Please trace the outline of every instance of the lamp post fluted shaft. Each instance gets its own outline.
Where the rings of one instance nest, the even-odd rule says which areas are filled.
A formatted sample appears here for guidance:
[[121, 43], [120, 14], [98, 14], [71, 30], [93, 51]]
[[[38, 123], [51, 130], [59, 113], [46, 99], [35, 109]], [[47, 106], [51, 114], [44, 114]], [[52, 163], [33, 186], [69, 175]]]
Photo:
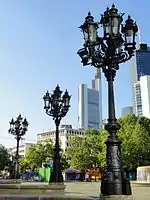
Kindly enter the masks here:
[[[134, 54], [135, 46], [135, 36], [138, 29], [136, 24], [129, 15], [128, 18], [125, 22], [125, 25], [121, 24], [123, 20], [123, 14], [119, 14], [117, 9], [114, 4], [110, 9], [108, 7], [102, 16], [100, 22], [94, 22], [94, 18], [89, 11], [88, 15], [83, 25], [79, 26], [83, 32], [85, 42], [82, 49], [77, 52], [82, 60], [83, 66], [87, 65], [91, 65], [97, 68], [101, 68], [105, 76], [108, 83], [108, 118], [106, 126], [105, 124], [105, 129], [109, 134], [107, 141], [105, 142], [106, 146], [106, 167], [103, 174], [101, 185], [101, 193], [104, 195], [131, 195], [131, 190], [130, 183], [123, 169], [121, 154], [121, 142], [117, 135], [117, 131], [121, 128], [117, 121], [115, 113], [114, 87], [113, 85], [117, 70], [119, 69], [119, 64], [125, 62], [131, 58]], [[97, 30], [100, 23], [103, 28], [103, 36], [101, 37], [98, 36], [98, 31]], [[120, 33], [120, 26], [122, 27]]]
[[63, 182], [63, 178], [61, 166], [60, 157], [60, 152], [59, 137], [59, 128], [60, 122], [57, 118], [55, 121], [56, 127], [56, 139], [54, 150], [53, 165], [53, 169], [52, 173], [50, 177], [50, 182], [55, 182], [60, 183], [58, 182]]
[[19, 173], [19, 147], [20, 137], [16, 137], [17, 143], [16, 151], [15, 160], [16, 163], [15, 168], [15, 179], [16, 179], [20, 178]]
[[61, 152], [59, 141], [59, 127], [61, 119], [66, 116], [67, 113], [69, 109], [70, 105], [69, 106], [71, 96], [68, 94], [67, 89], [65, 92], [63, 96], [61, 96], [62, 92], [60, 89], [60, 88], [57, 84], [57, 86], [53, 92], [54, 93], [50, 95], [48, 91], [46, 93], [43, 98], [44, 102], [44, 109], [46, 110], [46, 114], [52, 117], [55, 123], [56, 127], [56, 133], [54, 151], [53, 162], [53, 166], [49, 181], [51, 183], [59, 183], [63, 182], [63, 177], [62, 172], [61, 161], [60, 150]]
[[115, 112], [115, 108], [114, 93], [114, 87], [113, 83], [116, 73], [116, 71], [114, 70], [108, 70], [108, 69], [104, 71], [106, 79], [107, 79], [108, 83], [108, 117], [109, 121], [115, 121], [116, 119]]

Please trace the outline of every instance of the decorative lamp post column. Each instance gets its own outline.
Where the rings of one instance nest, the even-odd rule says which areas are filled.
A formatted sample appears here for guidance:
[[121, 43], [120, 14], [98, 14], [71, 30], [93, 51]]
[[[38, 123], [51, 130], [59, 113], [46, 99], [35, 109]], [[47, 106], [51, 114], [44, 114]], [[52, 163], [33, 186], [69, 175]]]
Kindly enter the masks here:
[[[108, 119], [107, 123], [105, 127], [109, 134], [107, 141], [105, 142], [107, 147], [106, 158], [106, 166], [102, 180], [101, 187], [101, 193], [104, 195], [130, 195], [131, 191], [130, 184], [125, 175], [122, 164], [121, 151], [121, 142], [117, 136], [117, 132], [120, 128], [116, 118], [115, 112], [114, 89], [113, 84], [116, 73], [119, 68], [119, 64], [125, 62], [131, 58], [134, 54], [135, 46], [135, 37], [138, 30], [136, 23], [135, 24], [129, 15], [124, 25], [120, 25], [122, 24], [124, 14], [119, 14], [117, 9], [113, 3], [111, 9], [107, 8], [101, 18], [100, 22], [94, 22], [94, 18], [89, 11], [88, 15], [83, 25], [79, 26], [83, 33], [85, 42], [82, 49], [80, 49], [77, 53], [82, 59], [83, 66], [87, 65], [91, 65], [97, 68], [101, 68], [105, 76], [108, 83]], [[100, 38], [98, 35], [98, 28], [100, 23], [103, 28], [103, 34]]]
[[63, 177], [61, 167], [60, 158], [60, 154], [59, 135], [59, 127], [61, 119], [66, 116], [70, 106], [70, 99], [71, 97], [66, 90], [64, 94], [62, 96], [62, 91], [61, 91], [59, 86], [57, 84], [57, 86], [53, 92], [54, 93], [50, 95], [48, 91], [46, 93], [43, 98], [44, 102], [44, 108], [46, 112], [46, 114], [52, 117], [55, 123], [56, 127], [56, 137], [54, 151], [53, 163], [53, 167], [49, 182], [51, 183], [54, 182], [58, 183], [63, 182]]
[[21, 137], [25, 135], [28, 127], [28, 122], [26, 118], [25, 117], [23, 121], [23, 118], [21, 116], [21, 115], [20, 113], [16, 120], [15, 121], [12, 117], [12, 120], [8, 123], [10, 123], [10, 129], [7, 131], [16, 137], [14, 138], [17, 140], [17, 144], [15, 158], [15, 179], [19, 179], [20, 178], [19, 171], [19, 144], [21, 138], [23, 138]]

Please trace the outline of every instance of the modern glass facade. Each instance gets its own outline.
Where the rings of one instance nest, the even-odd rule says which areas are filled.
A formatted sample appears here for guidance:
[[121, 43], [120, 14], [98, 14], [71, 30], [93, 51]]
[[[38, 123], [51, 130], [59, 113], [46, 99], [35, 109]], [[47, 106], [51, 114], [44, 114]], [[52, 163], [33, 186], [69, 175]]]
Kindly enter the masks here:
[[123, 117], [129, 114], [133, 113], [133, 107], [131, 106], [126, 107], [122, 108], [122, 117]]
[[142, 110], [142, 116], [149, 118], [150, 118], [150, 76], [143, 76], [141, 77], [140, 78], [140, 84], [141, 94]]
[[[147, 46], [147, 44], [140, 44], [138, 48], [137, 48], [135, 52], [135, 56], [131, 58], [132, 67], [131, 65], [132, 74], [131, 72], [132, 84], [132, 92], [133, 106], [133, 110], [134, 114], [139, 115], [141, 115], [142, 103], [140, 106], [139, 101], [140, 96], [139, 98], [140, 89], [140, 84], [139, 86], [138, 81], [140, 81], [140, 77], [143, 76], [147, 75], [150, 76], [150, 47]], [[138, 102], [136, 102], [137, 100]], [[137, 106], [138, 104], [139, 106]]]
[[78, 122], [79, 128], [84, 129], [89, 129], [93, 128], [95, 129], [99, 129], [101, 128], [102, 114], [102, 100], [101, 81], [101, 73], [98, 69], [95, 74], [95, 78], [92, 81], [92, 88], [88, 88], [86, 84], [81, 84], [79, 85], [78, 94]]
[[145, 50], [138, 50], [136, 51], [136, 55], [137, 71], [137, 76], [139, 82], [141, 76], [148, 75], [150, 75], [150, 49], [149, 51], [147, 47]]
[[95, 129], [99, 129], [100, 120], [102, 120], [99, 117], [99, 91], [94, 90], [92, 89], [88, 89], [88, 129], [95, 128]]

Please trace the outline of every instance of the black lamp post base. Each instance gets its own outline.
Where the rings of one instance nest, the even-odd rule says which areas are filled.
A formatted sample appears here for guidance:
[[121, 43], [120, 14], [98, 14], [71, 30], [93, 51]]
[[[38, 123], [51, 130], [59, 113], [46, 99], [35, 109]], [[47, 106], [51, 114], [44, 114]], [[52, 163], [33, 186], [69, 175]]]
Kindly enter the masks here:
[[50, 176], [49, 184], [50, 183], [63, 183], [63, 175], [61, 174], [59, 174], [58, 178], [54, 172], [52, 172]]
[[15, 179], [20, 179], [20, 173], [18, 172], [16, 172], [15, 177]]
[[[122, 174], [122, 178], [123, 176], [122, 180], [102, 180], [101, 187], [101, 193], [104, 195], [109, 195], [107, 196], [112, 195], [132, 195], [132, 193], [130, 183], [128, 179], [127, 180], [126, 175], [125, 177], [123, 172]], [[118, 177], [114, 177], [115, 179]], [[111, 176], [110, 177], [111, 179]]]
[[100, 196], [99, 200], [133, 200], [133, 196], [132, 195], [128, 196], [124, 195], [109, 195], [111, 196], [104, 195], [100, 195]]

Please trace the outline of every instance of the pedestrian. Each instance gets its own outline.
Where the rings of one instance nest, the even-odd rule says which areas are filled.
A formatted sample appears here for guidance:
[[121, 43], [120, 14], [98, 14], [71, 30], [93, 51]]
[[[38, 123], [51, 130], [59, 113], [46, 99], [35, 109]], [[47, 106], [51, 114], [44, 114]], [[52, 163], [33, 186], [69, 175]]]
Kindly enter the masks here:
[[85, 178], [85, 179], [88, 183], [89, 179], [89, 175], [90, 174], [86, 173]]

